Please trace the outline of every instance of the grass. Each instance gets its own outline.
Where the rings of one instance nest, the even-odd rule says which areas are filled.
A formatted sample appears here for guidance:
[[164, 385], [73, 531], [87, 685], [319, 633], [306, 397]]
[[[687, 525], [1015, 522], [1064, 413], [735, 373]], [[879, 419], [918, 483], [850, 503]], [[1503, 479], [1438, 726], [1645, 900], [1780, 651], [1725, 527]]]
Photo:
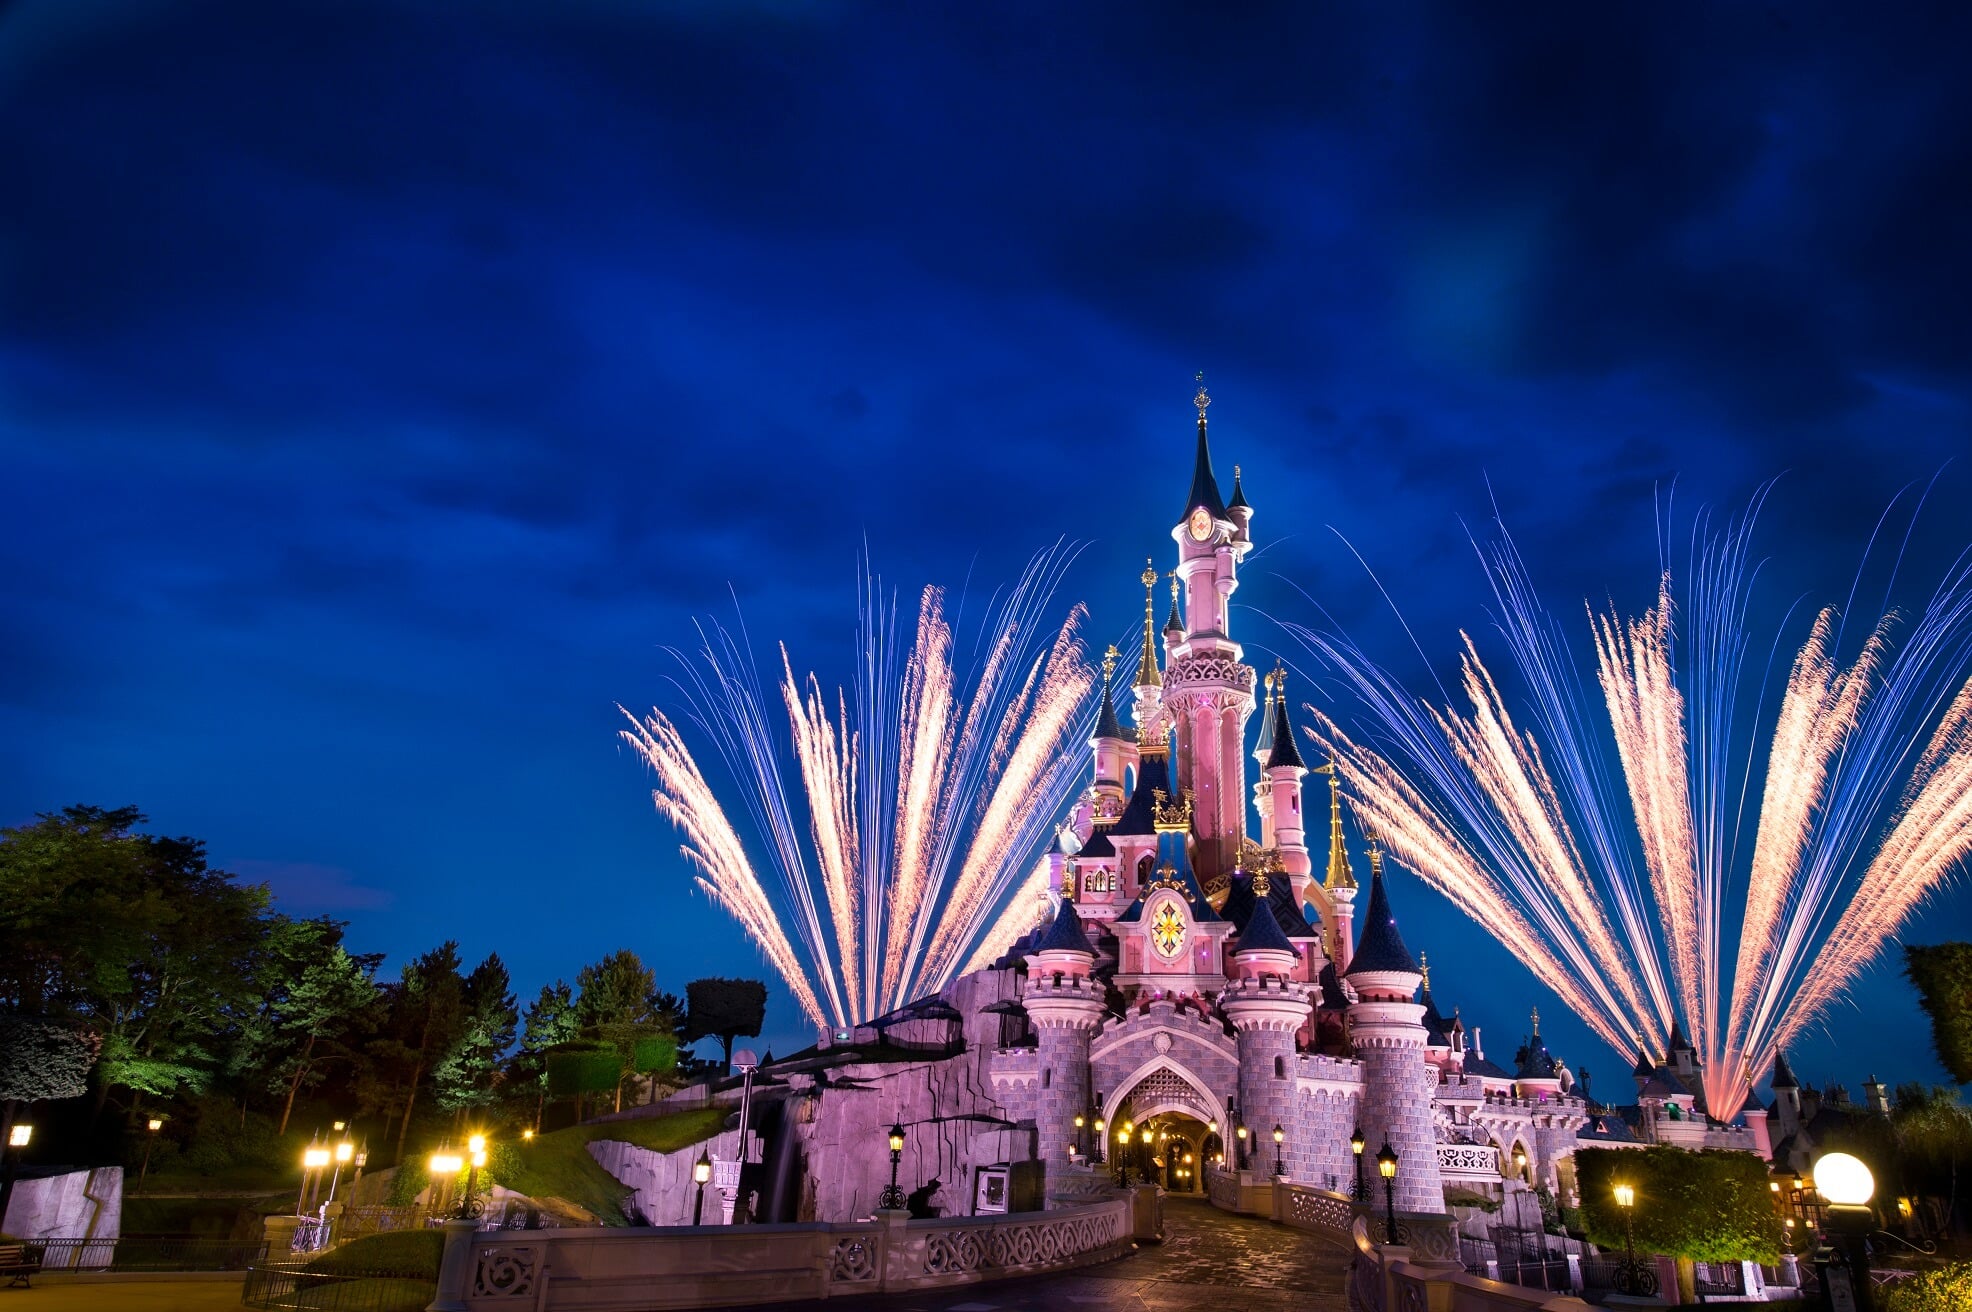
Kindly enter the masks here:
[[281, 1302], [280, 1307], [320, 1312], [423, 1312], [435, 1297], [435, 1281], [396, 1277], [359, 1278], [298, 1291], [291, 1301]]
[[399, 1276], [435, 1281], [439, 1271], [445, 1234], [441, 1228], [383, 1232], [359, 1238], [337, 1247], [308, 1262], [304, 1269], [317, 1274], [375, 1276]]
[[716, 1135], [729, 1114], [725, 1108], [702, 1108], [662, 1116], [575, 1126], [541, 1135], [530, 1142], [510, 1142], [499, 1145], [491, 1163], [491, 1171], [500, 1185], [535, 1199], [559, 1198], [592, 1214], [604, 1225], [623, 1225], [629, 1223], [622, 1206], [630, 1191], [596, 1163], [587, 1150], [588, 1143], [601, 1140], [626, 1142], [658, 1152], [675, 1152]]

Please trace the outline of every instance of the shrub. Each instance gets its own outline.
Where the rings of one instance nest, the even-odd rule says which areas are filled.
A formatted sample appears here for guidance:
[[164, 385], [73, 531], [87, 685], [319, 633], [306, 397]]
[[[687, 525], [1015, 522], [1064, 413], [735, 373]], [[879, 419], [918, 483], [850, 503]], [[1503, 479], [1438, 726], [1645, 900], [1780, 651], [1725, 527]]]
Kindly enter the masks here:
[[430, 1182], [428, 1169], [425, 1161], [414, 1157], [397, 1166], [385, 1198], [386, 1205], [396, 1207], [410, 1207]]
[[1961, 1262], [1923, 1273], [1887, 1286], [1878, 1297], [1884, 1312], [1961, 1312], [1972, 1305], [1972, 1263]]
[[1637, 1191], [1633, 1216], [1638, 1249], [1707, 1262], [1752, 1260], [1771, 1264], [1779, 1259], [1779, 1231], [1764, 1163], [1753, 1154], [1722, 1150], [1691, 1151], [1660, 1146], [1641, 1149], [1578, 1149], [1574, 1155], [1582, 1201], [1582, 1217], [1588, 1238], [1603, 1249], [1621, 1248], [1625, 1239], [1625, 1217], [1614, 1201], [1613, 1188], [1618, 1183], [1630, 1184]]
[[389, 1231], [363, 1237], [337, 1247], [307, 1263], [306, 1270], [320, 1274], [382, 1276], [437, 1280], [445, 1233], [442, 1229]]

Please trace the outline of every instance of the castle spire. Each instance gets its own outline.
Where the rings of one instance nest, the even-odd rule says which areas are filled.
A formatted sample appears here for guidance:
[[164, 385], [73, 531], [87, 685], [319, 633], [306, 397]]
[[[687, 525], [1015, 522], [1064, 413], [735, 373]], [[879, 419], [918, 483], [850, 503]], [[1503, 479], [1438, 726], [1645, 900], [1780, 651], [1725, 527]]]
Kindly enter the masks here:
[[1202, 507], [1216, 520], [1228, 520], [1230, 516], [1220, 494], [1212, 468], [1208, 442], [1206, 412], [1210, 399], [1203, 382], [1202, 370], [1197, 376], [1199, 387], [1193, 400], [1198, 413], [1197, 428], [1197, 445], [1193, 480], [1180, 523], [1196, 509]]
[[1264, 768], [1271, 756], [1274, 737], [1276, 675], [1270, 670], [1264, 677], [1264, 702], [1261, 713], [1259, 735], [1253, 754], [1257, 762]]
[[[1323, 886], [1329, 889], [1357, 887], [1346, 846], [1341, 814], [1339, 770], [1332, 755], [1328, 762], [1316, 771], [1327, 774], [1331, 799], [1331, 818], [1328, 863]], [[1380, 871], [1381, 855], [1376, 839], [1372, 836], [1369, 840], [1369, 852], [1372, 872]]]
[[1428, 993], [1431, 987], [1428, 960], [1428, 955], [1420, 950], [1418, 957], [1422, 988]]
[[1095, 737], [1121, 740], [1125, 737], [1116, 713], [1112, 690], [1113, 675], [1119, 659], [1119, 651], [1112, 645], [1107, 649], [1102, 662], [1102, 697]]
[[1146, 567], [1139, 579], [1146, 588], [1146, 597], [1143, 642], [1139, 665], [1135, 677], [1135, 686], [1139, 688], [1162, 686], [1157, 660], [1154, 613], [1154, 590], [1158, 575], [1151, 560], [1147, 558]]
[[1234, 468], [1235, 474], [1235, 484], [1233, 496], [1227, 504], [1228, 510], [1246, 508], [1250, 509], [1249, 504], [1244, 497], [1241, 476], [1241, 467], [1236, 464]]
[[1306, 769], [1295, 744], [1286, 691], [1286, 673], [1284, 665], [1277, 664], [1272, 676], [1278, 694], [1273, 706], [1274, 725], [1269, 754], [1265, 762], [1265, 768], [1289, 767]]
[[1169, 573], [1169, 582], [1171, 597], [1171, 604], [1165, 625], [1165, 632], [1182, 633], [1184, 628], [1179, 605], [1179, 580], [1176, 571]]

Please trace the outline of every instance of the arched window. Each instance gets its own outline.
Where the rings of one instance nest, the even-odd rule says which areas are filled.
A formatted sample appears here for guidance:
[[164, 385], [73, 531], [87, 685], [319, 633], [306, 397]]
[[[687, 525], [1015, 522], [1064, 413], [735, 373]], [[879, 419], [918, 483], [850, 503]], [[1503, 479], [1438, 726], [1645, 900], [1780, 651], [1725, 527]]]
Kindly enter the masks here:
[[1277, 1055], [1275, 1058], [1275, 1079], [1287, 1079], [1286, 1062], [1284, 1056]]
[[1151, 880], [1154, 868], [1154, 855], [1147, 854], [1139, 861], [1137, 869], [1137, 881], [1139, 890]]
[[1051, 1067], [1043, 1070], [1043, 1089], [1051, 1088], [1051, 1080], [1052, 1072]]

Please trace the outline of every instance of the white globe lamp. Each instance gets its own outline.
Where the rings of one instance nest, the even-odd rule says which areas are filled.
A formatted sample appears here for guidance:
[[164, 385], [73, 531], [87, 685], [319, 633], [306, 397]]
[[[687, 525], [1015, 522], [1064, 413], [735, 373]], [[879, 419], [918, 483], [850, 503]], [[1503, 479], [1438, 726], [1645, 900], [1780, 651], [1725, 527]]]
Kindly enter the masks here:
[[1813, 1166], [1814, 1187], [1828, 1203], [1840, 1206], [1866, 1206], [1873, 1196], [1875, 1186], [1872, 1174], [1866, 1164], [1851, 1154], [1832, 1152], [1823, 1155]]

